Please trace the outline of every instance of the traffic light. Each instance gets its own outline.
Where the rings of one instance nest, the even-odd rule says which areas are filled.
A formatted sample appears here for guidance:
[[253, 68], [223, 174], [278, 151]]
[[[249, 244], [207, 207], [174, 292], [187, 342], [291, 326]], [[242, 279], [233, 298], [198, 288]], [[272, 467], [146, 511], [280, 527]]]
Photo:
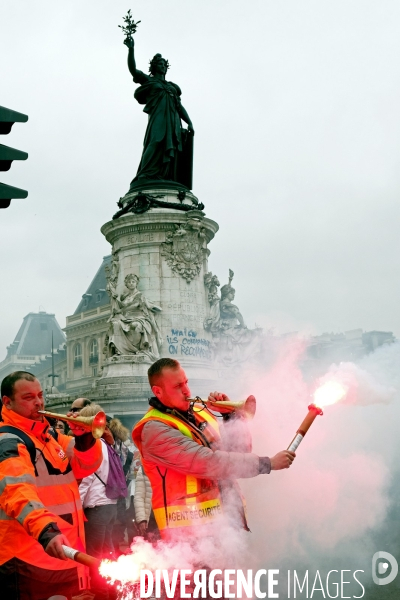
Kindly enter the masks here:
[[[4, 135], [10, 133], [13, 124], [17, 122], [27, 122], [28, 116], [22, 113], [0, 106], [0, 134]], [[28, 156], [28, 153], [0, 144], [0, 171], [8, 171], [10, 168], [13, 160], [26, 160]], [[11, 199], [24, 198], [28, 197], [28, 192], [25, 190], [1, 183], [0, 184], [0, 208], [6, 208], [10, 206]]]

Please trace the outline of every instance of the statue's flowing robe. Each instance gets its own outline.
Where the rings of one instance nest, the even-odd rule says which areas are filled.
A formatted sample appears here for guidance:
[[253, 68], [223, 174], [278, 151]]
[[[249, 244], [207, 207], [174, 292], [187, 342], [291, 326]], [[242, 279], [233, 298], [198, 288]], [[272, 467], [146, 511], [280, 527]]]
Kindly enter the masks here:
[[178, 85], [149, 76], [138, 70], [134, 81], [141, 84], [134, 94], [135, 99], [141, 104], [145, 105], [143, 111], [149, 115], [147, 128], [145, 135], [143, 152], [136, 176], [132, 183], [142, 179], [148, 179], [177, 180], [178, 152], [182, 152], [182, 137], [180, 116], [179, 112], [181, 91]]
[[159, 351], [158, 347], [161, 341], [161, 333], [152, 312], [154, 310], [158, 311], [161, 310], [138, 291], [125, 297], [125, 307], [121, 306], [123, 313], [112, 314], [109, 320], [111, 324], [112, 328], [108, 343], [114, 347], [116, 352], [123, 355], [130, 354], [142, 353], [146, 355], [152, 360], [157, 360], [159, 357]]

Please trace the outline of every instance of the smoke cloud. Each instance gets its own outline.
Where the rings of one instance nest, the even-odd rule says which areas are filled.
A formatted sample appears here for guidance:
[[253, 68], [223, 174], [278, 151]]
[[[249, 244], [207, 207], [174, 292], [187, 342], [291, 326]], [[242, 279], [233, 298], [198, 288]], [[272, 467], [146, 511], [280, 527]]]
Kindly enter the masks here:
[[392, 401], [396, 393], [396, 389], [390, 386], [381, 384], [368, 372], [353, 363], [346, 362], [346, 363], [335, 364], [331, 366], [327, 374], [318, 381], [318, 386], [328, 381], [334, 381], [343, 385], [348, 390], [342, 403], [349, 404], [366, 405], [384, 403], [386, 404]]
[[399, 401], [400, 377], [400, 344], [396, 343], [379, 349], [357, 362], [335, 365], [314, 381], [307, 382], [301, 368], [305, 347], [301, 340], [292, 340], [275, 347], [273, 359], [269, 356], [268, 367], [248, 367], [226, 382], [225, 389], [232, 399], [239, 399], [253, 393], [257, 399], [257, 413], [250, 425], [253, 438], [253, 451], [262, 456], [270, 456], [287, 447], [307, 412], [307, 407], [317, 386], [333, 379], [347, 387], [347, 395], [340, 403], [324, 408], [324, 416], [318, 416], [297, 451], [297, 456], [291, 468], [239, 482], [246, 498], [251, 533], [245, 532], [228, 517], [200, 538], [170, 543], [160, 542], [154, 546], [144, 541], [138, 541], [132, 547], [130, 556], [120, 558], [109, 570], [117, 580], [126, 577], [127, 572], [132, 577], [134, 565], [151, 569], [196, 569], [200, 568], [241, 569], [280, 569], [283, 594], [287, 569], [296, 569], [298, 573], [326, 573], [331, 569], [364, 570], [363, 585], [369, 585], [371, 557], [377, 550], [386, 549], [393, 552], [393, 548], [387, 546], [388, 536], [385, 526], [398, 494], [398, 485], [393, 479], [398, 449], [397, 425], [400, 415]]
[[281, 347], [271, 368], [267, 371], [248, 369], [237, 385], [237, 391], [242, 394], [245, 388], [257, 397], [257, 415], [251, 424], [254, 451], [261, 455], [271, 455], [288, 446], [305, 415], [315, 389], [327, 381], [335, 380], [347, 387], [347, 394], [341, 402], [325, 408], [323, 416], [316, 419], [297, 451], [297, 456], [289, 471], [273, 472], [269, 475], [240, 482], [249, 508], [251, 535], [250, 550], [257, 567], [325, 570], [334, 569], [365, 569], [365, 582], [369, 581], [371, 558], [375, 551], [387, 548], [387, 538], [383, 536], [383, 529], [398, 492], [392, 485], [399, 443], [396, 431], [400, 415], [399, 401], [400, 379], [398, 366], [400, 362], [400, 343], [382, 347], [357, 362], [332, 365], [328, 372], [314, 382], [307, 383], [300, 368], [304, 350], [300, 341]]

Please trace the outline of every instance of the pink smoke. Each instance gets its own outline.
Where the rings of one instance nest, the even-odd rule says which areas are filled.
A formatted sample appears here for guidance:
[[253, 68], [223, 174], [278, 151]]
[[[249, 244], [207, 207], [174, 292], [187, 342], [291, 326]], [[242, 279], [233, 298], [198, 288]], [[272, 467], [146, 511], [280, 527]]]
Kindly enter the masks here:
[[248, 369], [238, 386], [241, 393], [247, 381], [247, 392], [257, 397], [257, 414], [251, 425], [253, 440], [253, 451], [262, 456], [270, 456], [287, 447], [304, 417], [316, 386], [329, 380], [335, 380], [346, 385], [348, 392], [345, 400], [323, 410], [325, 415], [317, 418], [298, 449], [296, 459], [290, 469], [240, 482], [247, 500], [250, 526], [253, 532], [249, 544], [258, 565], [269, 563], [277, 564], [286, 557], [296, 555], [312, 562], [321, 554], [340, 552], [343, 546], [363, 540], [373, 528], [381, 524], [388, 506], [387, 491], [389, 472], [384, 456], [379, 454], [372, 422], [365, 422], [367, 409], [359, 405], [388, 403], [393, 396], [394, 388], [379, 384], [368, 372], [351, 364], [335, 366], [320, 380], [310, 385], [304, 381], [299, 365], [303, 349], [299, 341], [283, 347], [271, 369], [263, 374]]

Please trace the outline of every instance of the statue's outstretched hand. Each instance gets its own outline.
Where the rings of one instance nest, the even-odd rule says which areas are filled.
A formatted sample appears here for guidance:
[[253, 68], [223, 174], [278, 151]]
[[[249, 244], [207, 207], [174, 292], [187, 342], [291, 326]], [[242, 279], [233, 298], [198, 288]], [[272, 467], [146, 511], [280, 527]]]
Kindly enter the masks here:
[[126, 37], [123, 43], [129, 48], [134, 48], [134, 41], [133, 37]]

